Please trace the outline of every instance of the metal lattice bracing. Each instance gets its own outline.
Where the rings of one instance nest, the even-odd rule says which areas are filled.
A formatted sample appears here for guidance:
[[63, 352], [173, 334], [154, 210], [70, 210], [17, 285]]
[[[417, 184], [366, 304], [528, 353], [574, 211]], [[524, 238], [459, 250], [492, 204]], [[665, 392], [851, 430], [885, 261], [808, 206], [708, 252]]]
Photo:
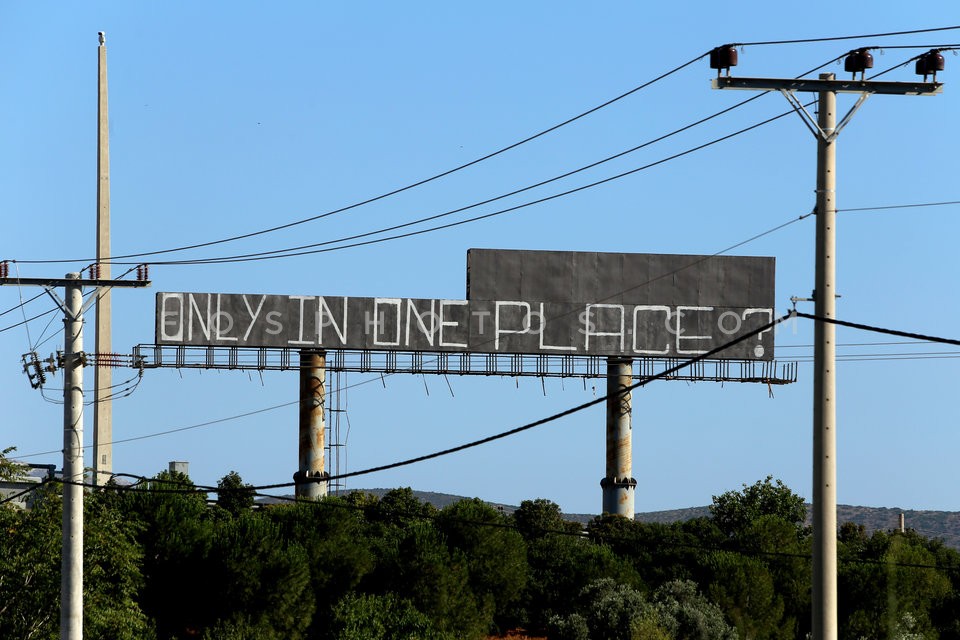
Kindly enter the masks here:
[[[328, 350], [326, 354], [326, 367], [330, 371], [391, 374], [396, 373], [460, 375], [601, 378], [606, 376], [606, 358], [593, 356], [452, 353], [352, 350]], [[298, 369], [297, 349], [150, 345], [138, 345], [134, 349], [131, 360], [133, 367], [155, 368], [280, 371]], [[753, 360], [709, 360], [697, 362], [684, 369], [669, 375], [666, 379], [687, 381], [748, 382], [783, 385], [795, 382], [797, 378], [797, 363]], [[681, 364], [680, 359], [634, 358], [634, 376], [639, 379], [648, 378]]]

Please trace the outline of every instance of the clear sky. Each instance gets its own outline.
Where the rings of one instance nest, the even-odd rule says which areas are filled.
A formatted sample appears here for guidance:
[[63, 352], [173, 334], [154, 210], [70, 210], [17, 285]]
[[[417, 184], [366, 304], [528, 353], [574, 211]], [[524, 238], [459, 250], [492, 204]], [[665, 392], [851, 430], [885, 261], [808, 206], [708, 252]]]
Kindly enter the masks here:
[[[902, 2], [779, 4], [752, 1], [731, 3], [603, 3], [543, 2], [425, 3], [3, 3], [0, 15], [0, 183], [4, 209], [0, 254], [23, 277], [57, 277], [85, 266], [95, 249], [97, 31], [106, 31], [109, 60], [113, 251], [126, 254], [214, 240], [306, 218], [396, 189], [495, 151], [622, 94], [722, 44], [880, 33], [960, 25], [954, 2], [927, 2], [922, 12]], [[814, 203], [815, 141], [793, 114], [732, 139], [595, 188], [479, 222], [396, 241], [281, 260], [220, 265], [151, 267], [151, 290], [118, 290], [113, 294], [115, 351], [154, 341], [154, 295], [158, 290], [462, 299], [466, 251], [472, 247], [661, 253], [711, 254], [810, 212]], [[709, 504], [711, 496], [771, 474], [811, 498], [812, 326], [804, 320], [777, 336], [778, 360], [801, 359], [798, 384], [769, 391], [764, 385], [660, 382], [634, 393], [634, 458], [638, 512]], [[838, 499], [843, 504], [958, 511], [957, 349], [840, 329]], [[263, 251], [340, 238], [454, 209], [532, 184], [647, 142], [754, 95], [710, 90], [711, 71], [704, 59], [573, 124], [471, 168], [380, 202], [280, 232], [173, 256], [199, 258]], [[254, 485], [290, 481], [297, 457], [297, 374], [149, 369], [133, 394], [114, 402], [114, 437], [143, 436], [282, 405], [287, 406], [198, 428], [114, 445], [114, 470], [152, 475], [173, 460], [188, 460], [194, 481], [209, 485], [232, 469]], [[352, 471], [434, 451], [523, 424], [603, 394], [604, 381], [451, 377], [452, 396], [443, 377], [348, 375], [342, 434], [349, 433], [341, 466]], [[839, 317], [854, 321], [957, 338], [957, 205], [839, 213]], [[960, 59], [946, 52], [945, 91], [936, 97], [874, 96], [858, 112], [838, 142], [839, 208], [960, 201], [955, 156], [960, 144]], [[526, 433], [441, 459], [347, 481], [349, 487], [410, 486], [510, 503], [545, 496], [570, 512], [599, 512], [604, 461], [604, 413], [600, 406]], [[20, 355], [35, 348], [43, 358], [62, 346], [61, 318], [53, 314], [0, 333], [0, 447], [15, 446], [24, 455], [62, 448], [61, 375], [50, 381], [46, 401], [20, 371]], [[877, 46], [874, 71], [885, 71], [936, 45], [960, 43], [960, 29], [932, 33], [789, 45], [750, 45], [742, 50], [736, 76], [791, 77], [817, 68], [856, 46]], [[549, 186], [450, 217], [457, 220], [553, 194], [666, 158], [787, 111], [780, 95], [767, 95], [695, 128]], [[738, 248], [734, 253], [777, 258], [777, 311], [813, 289], [814, 220], [807, 218]], [[54, 307], [46, 297], [16, 308], [38, 290], [2, 287], [0, 330]], [[884, 75], [885, 80], [914, 80], [913, 64]], [[27, 459], [60, 465], [59, 452]], [[92, 440], [92, 408], [87, 408], [86, 441]], [[842, 61], [821, 69], [843, 75]], [[77, 260], [50, 264], [26, 263], [38, 259]], [[136, 374], [116, 369], [115, 383]], [[841, 96], [841, 113], [855, 100]]]

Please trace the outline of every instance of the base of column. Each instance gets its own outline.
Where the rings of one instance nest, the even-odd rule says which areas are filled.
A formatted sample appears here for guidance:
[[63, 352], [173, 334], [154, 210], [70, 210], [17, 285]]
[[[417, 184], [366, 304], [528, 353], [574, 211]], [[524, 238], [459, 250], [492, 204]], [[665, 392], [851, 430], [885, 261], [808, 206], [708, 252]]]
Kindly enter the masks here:
[[326, 496], [328, 491], [328, 479], [330, 475], [327, 471], [320, 472], [298, 471], [293, 474], [293, 479], [296, 484], [295, 489], [295, 494], [297, 498], [320, 499]]
[[636, 478], [617, 478], [605, 477], [600, 482], [602, 490], [603, 513], [634, 519], [635, 513], [635, 491], [637, 484]]

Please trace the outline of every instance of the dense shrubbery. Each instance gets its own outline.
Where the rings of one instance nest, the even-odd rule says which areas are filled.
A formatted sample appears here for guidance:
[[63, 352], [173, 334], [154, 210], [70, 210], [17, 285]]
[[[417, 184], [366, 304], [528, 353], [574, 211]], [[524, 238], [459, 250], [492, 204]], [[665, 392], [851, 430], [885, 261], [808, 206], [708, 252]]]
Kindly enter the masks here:
[[[202, 495], [177, 493], [189, 479], [166, 472], [137, 488], [88, 494], [86, 502], [85, 630], [88, 637], [181, 639], [480, 638], [519, 627], [560, 639], [665, 639], [804, 638], [809, 631], [811, 535], [803, 523], [803, 501], [771, 478], [715, 498], [711, 517], [670, 525], [641, 524], [613, 517], [597, 518], [585, 529], [564, 521], [557, 505], [545, 500], [525, 501], [513, 515], [506, 515], [478, 500], [465, 500], [440, 510], [418, 502], [409, 489], [392, 491], [380, 499], [362, 494], [251, 510], [252, 495], [234, 472], [220, 481], [219, 505], [208, 506]], [[960, 638], [960, 554], [914, 533], [867, 533], [860, 527], [846, 524], [839, 533], [841, 638]], [[56, 638], [59, 620], [60, 497], [47, 486], [30, 512], [0, 506], [0, 638]]]

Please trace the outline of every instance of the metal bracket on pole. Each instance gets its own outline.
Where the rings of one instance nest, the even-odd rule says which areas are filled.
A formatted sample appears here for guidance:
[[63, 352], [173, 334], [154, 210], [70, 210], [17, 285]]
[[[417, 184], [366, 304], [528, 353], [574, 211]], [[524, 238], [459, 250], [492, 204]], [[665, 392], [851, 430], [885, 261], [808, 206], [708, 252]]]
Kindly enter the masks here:
[[52, 286], [42, 285], [45, 291], [58, 307], [65, 315], [70, 316], [70, 311], [67, 306], [64, 300], [58, 296], [55, 290]]
[[810, 114], [796, 96], [794, 91], [790, 89], [782, 88], [779, 91], [788, 101], [804, 123], [814, 136], [821, 139], [828, 144], [834, 141], [871, 94], [870, 92], [865, 92], [861, 93], [856, 102], [847, 113], [839, 122], [831, 133], [827, 133], [820, 128], [816, 118]]

